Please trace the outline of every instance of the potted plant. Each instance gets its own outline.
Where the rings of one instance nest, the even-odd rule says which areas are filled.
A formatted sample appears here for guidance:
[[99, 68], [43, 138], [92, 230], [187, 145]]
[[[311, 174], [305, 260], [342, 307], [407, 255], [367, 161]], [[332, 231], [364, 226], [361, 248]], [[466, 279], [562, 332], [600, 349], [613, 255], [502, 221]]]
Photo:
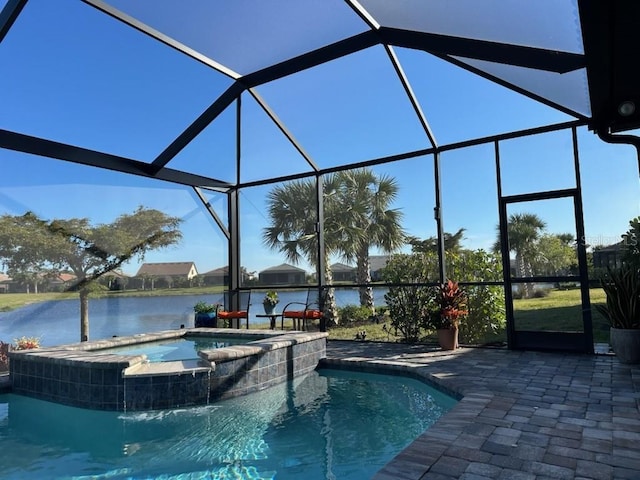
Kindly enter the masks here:
[[606, 277], [601, 280], [602, 287], [606, 295], [606, 305], [595, 305], [596, 309], [610, 322], [610, 340], [611, 346], [619, 360], [623, 363], [636, 364], [640, 363], [640, 277], [637, 268], [631, 265], [626, 265], [616, 269], [609, 269]]
[[433, 302], [433, 306], [430, 312], [430, 326], [437, 331], [439, 344], [445, 350], [455, 350], [458, 346], [458, 333], [460, 321], [467, 315], [468, 311], [466, 310], [467, 300], [466, 292], [459, 287], [457, 282], [449, 280], [447, 282], [438, 286]]
[[14, 339], [15, 344], [14, 349], [17, 350], [22, 350], [35, 349], [40, 348], [40, 337], [32, 337], [22, 336], [22, 337]]
[[198, 301], [194, 306], [195, 317], [194, 320], [194, 324], [196, 328], [202, 327], [215, 328], [217, 327], [217, 312], [220, 304], [216, 303], [210, 303], [202, 301]]
[[0, 341], [0, 373], [8, 372], [9, 368], [9, 352], [11, 348], [11, 344]]
[[263, 304], [264, 310], [266, 315], [274, 314], [276, 306], [279, 302], [278, 292], [271, 290], [267, 291], [263, 300]]

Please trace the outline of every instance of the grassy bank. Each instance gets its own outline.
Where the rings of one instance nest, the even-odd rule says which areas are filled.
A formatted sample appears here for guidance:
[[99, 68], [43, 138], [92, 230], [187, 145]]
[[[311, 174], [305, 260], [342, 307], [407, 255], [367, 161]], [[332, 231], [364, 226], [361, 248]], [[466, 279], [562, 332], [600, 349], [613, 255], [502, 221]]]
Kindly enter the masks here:
[[[580, 290], [552, 290], [547, 297], [515, 300], [514, 307], [516, 329], [523, 330], [540, 330], [545, 331], [582, 329]], [[359, 331], [366, 330], [367, 340], [399, 342], [400, 338], [383, 329], [383, 323], [377, 324], [345, 326], [330, 329], [330, 338], [353, 340]], [[9, 311], [32, 303], [73, 298], [77, 298], [77, 292], [62, 293], [16, 294], [0, 294], [0, 311]], [[106, 292], [92, 295], [96, 297], [127, 297], [214, 294], [220, 294], [222, 287], [196, 287], [192, 288], [161, 289], [140, 291]], [[592, 307], [594, 339], [597, 342], [608, 342], [608, 322]], [[605, 294], [601, 288], [590, 289], [590, 298], [592, 305], [605, 302]]]
[[[141, 297], [158, 296], [183, 295], [219, 294], [223, 291], [223, 287], [193, 287], [189, 288], [157, 289], [155, 290], [130, 290], [113, 292], [108, 291], [91, 294], [91, 298], [122, 297]], [[28, 293], [14, 293], [0, 294], [0, 311], [9, 311], [27, 305], [39, 302], [54, 300], [61, 300], [78, 298], [78, 292], [50, 293], [26, 294]]]

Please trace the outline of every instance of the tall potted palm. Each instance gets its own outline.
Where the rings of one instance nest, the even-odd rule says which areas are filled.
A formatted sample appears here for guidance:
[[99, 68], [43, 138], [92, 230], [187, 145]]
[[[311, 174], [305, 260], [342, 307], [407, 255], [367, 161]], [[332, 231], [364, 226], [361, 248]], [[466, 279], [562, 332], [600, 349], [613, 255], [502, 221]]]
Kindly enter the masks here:
[[628, 264], [616, 269], [609, 269], [606, 277], [602, 279], [601, 283], [606, 295], [606, 305], [595, 305], [596, 309], [610, 322], [610, 340], [611, 346], [619, 360], [623, 363], [636, 364], [640, 363], [640, 276], [637, 268]]

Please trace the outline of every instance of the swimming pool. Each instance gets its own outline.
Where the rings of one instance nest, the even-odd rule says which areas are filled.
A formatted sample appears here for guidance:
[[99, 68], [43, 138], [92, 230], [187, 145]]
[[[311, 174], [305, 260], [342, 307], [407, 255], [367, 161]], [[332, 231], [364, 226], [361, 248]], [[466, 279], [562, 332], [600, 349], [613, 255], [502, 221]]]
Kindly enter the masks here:
[[181, 337], [183, 338], [165, 340], [105, 349], [95, 350], [99, 353], [108, 353], [126, 355], [146, 355], [148, 362], [158, 362], [188, 360], [199, 360], [198, 352], [202, 350], [211, 350], [235, 345], [246, 344], [256, 339], [252, 338], [228, 337]]
[[129, 413], [80, 409], [15, 395], [0, 395], [0, 462], [3, 479], [14, 480], [26, 478], [80, 480], [160, 479], [165, 480], [225, 479], [318, 479], [362, 480], [370, 477], [455, 404], [455, 400], [417, 380], [403, 377], [324, 369], [259, 392], [210, 405], [191, 408]]

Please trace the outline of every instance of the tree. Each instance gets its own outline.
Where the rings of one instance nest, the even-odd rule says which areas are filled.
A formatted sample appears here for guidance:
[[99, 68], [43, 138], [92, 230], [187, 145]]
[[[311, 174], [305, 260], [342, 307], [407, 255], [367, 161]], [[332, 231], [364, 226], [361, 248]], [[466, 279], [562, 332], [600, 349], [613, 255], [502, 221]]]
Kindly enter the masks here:
[[536, 243], [537, 253], [532, 263], [533, 269], [536, 273], [547, 275], [561, 275], [570, 274], [572, 269], [577, 269], [577, 255], [575, 247], [575, 238], [570, 234], [542, 234]]
[[[395, 180], [385, 176], [379, 177], [367, 168], [325, 175], [323, 187], [325, 262], [326, 267], [325, 274], [328, 281], [333, 277], [328, 265], [330, 256], [337, 253], [347, 262], [355, 260], [357, 264], [357, 282], [368, 285], [371, 281], [369, 258], [369, 250], [373, 245], [389, 253], [404, 243], [404, 234], [400, 225], [401, 212], [388, 208], [397, 195], [398, 188]], [[317, 266], [317, 239], [316, 186], [313, 180], [300, 180], [277, 186], [268, 194], [267, 201], [271, 226], [264, 229], [264, 243], [270, 248], [278, 250], [291, 262], [297, 263], [304, 258], [313, 265]], [[360, 303], [373, 311], [373, 294], [371, 286], [360, 288]], [[334, 299], [332, 291], [327, 300]]]
[[[318, 263], [318, 244], [316, 232], [317, 224], [317, 214], [315, 205], [317, 204], [317, 192], [315, 182], [308, 180], [297, 180], [284, 185], [278, 185], [271, 190], [267, 196], [268, 214], [272, 225], [263, 230], [263, 240], [266, 246], [284, 254], [287, 260], [295, 264], [304, 259], [317, 268]], [[329, 256], [335, 250], [334, 242], [335, 236], [331, 233], [334, 223], [330, 220], [336, 215], [325, 213], [325, 275], [330, 284], [332, 277], [332, 273], [329, 267]], [[334, 293], [332, 289], [327, 294], [325, 304], [325, 311], [328, 317], [334, 322], [338, 322], [337, 307]], [[335, 181], [335, 175], [328, 175], [326, 181], [330, 184]]]
[[393, 284], [385, 295], [385, 299], [391, 321], [391, 326], [396, 332], [400, 332], [405, 342], [411, 343], [419, 341], [422, 331], [428, 326], [429, 310], [433, 300], [433, 292], [428, 286], [420, 285], [430, 282], [430, 271], [434, 262], [437, 266], [437, 256], [433, 251], [424, 253], [400, 254], [393, 254], [382, 271], [382, 277], [388, 283]]
[[72, 271], [76, 279], [71, 289], [78, 291], [80, 299], [80, 341], [87, 341], [89, 337], [88, 299], [97, 279], [106, 273], [116, 269], [129, 260], [135, 258], [143, 260], [146, 252], [175, 244], [183, 237], [178, 228], [181, 220], [167, 215], [157, 210], [140, 207], [131, 214], [123, 214], [110, 224], [91, 225], [88, 218], [42, 220], [31, 212], [18, 216], [3, 215], [0, 220], [0, 258], [7, 267], [9, 274], [42, 271], [46, 270], [50, 272]]
[[[406, 236], [406, 241], [411, 247], [413, 253], [418, 253], [437, 252], [438, 248], [437, 237], [433, 236], [422, 240], [414, 236]], [[464, 237], [465, 228], [461, 228], [454, 234], [446, 232], [443, 233], [443, 243], [446, 252], [459, 253], [462, 249], [461, 243]]]
[[26, 283], [27, 293], [31, 293], [29, 286], [33, 284], [33, 292], [38, 294], [38, 285], [47, 279], [51, 274], [50, 270], [47, 266], [46, 260], [43, 256], [48, 236], [37, 216], [29, 212], [22, 216], [13, 216], [5, 215], [0, 218], [0, 259], [7, 269], [7, 273], [15, 280]]
[[373, 291], [370, 286], [371, 278], [369, 251], [372, 247], [376, 247], [386, 253], [390, 253], [401, 247], [405, 241], [405, 234], [400, 223], [402, 216], [401, 210], [390, 208], [397, 196], [398, 188], [396, 180], [386, 175], [378, 176], [370, 169], [363, 168], [353, 170], [341, 171], [335, 175], [335, 180], [327, 185], [333, 189], [325, 188], [325, 206], [329, 204], [329, 211], [325, 210], [325, 220], [329, 212], [334, 212], [336, 217], [331, 219], [335, 224], [335, 230], [331, 232], [336, 234], [335, 245], [345, 261], [350, 262], [355, 260], [357, 267], [356, 281], [362, 285], [359, 290], [360, 304], [374, 311]]
[[[547, 224], [541, 218], [534, 214], [528, 213], [510, 215], [507, 226], [509, 246], [509, 251], [515, 252], [516, 270], [516, 276], [521, 277], [533, 276], [532, 265], [535, 259], [537, 252], [537, 242]], [[523, 287], [523, 297], [528, 298], [532, 295], [533, 286], [527, 282]], [[501, 243], [499, 232], [498, 238], [494, 246], [494, 251], [499, 252]]]

